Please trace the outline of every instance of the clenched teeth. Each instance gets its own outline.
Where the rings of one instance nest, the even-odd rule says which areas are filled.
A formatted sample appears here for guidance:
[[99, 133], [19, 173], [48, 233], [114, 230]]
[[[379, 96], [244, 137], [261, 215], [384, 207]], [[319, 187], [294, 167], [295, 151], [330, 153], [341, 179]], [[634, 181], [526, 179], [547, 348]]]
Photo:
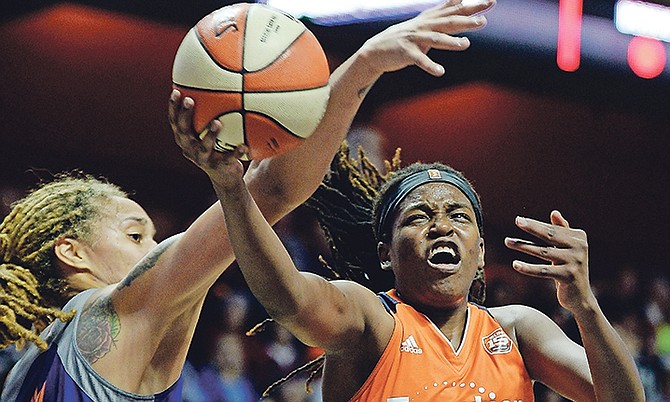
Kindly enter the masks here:
[[437, 254], [442, 253], [448, 253], [451, 258], [455, 258], [456, 256], [456, 252], [453, 248], [446, 246], [438, 246], [430, 251], [429, 259], [430, 259], [434, 258]]

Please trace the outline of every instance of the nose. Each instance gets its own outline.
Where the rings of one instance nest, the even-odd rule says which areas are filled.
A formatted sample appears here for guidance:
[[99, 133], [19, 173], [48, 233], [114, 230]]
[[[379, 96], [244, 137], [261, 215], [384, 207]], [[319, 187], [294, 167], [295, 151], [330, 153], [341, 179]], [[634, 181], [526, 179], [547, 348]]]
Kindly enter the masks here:
[[441, 216], [436, 216], [434, 221], [430, 228], [429, 233], [430, 235], [435, 237], [448, 236], [453, 234], [454, 230], [453, 226], [447, 217]]

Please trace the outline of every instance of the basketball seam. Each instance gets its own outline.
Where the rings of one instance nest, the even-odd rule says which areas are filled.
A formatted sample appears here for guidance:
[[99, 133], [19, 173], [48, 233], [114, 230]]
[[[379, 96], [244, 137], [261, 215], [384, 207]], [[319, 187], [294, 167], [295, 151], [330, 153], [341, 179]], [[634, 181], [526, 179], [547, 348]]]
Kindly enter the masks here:
[[312, 87], [308, 87], [292, 89], [265, 90], [251, 91], [247, 91], [241, 90], [245, 92], [234, 90], [229, 90], [206, 88], [200, 87], [196, 87], [180, 84], [173, 82], [176, 85], [183, 88], [198, 90], [204, 92], [228, 93], [239, 94], [261, 94], [284, 93], [301, 92], [323, 88], [330, 86], [328, 84]]
[[242, 72], [240, 71], [236, 71], [232, 69], [226, 67], [220, 63], [212, 53], [211, 53], [202, 39], [197, 29], [194, 29], [196, 38], [201, 46], [209, 57], [217, 66], [226, 71], [239, 74]]
[[311, 87], [303, 87], [294, 89], [276, 90], [262, 90], [250, 91], [246, 91], [247, 94], [252, 94], [275, 93], [282, 93], [299, 92], [323, 88], [329, 86], [329, 83], [325, 83], [327, 84]]
[[[299, 139], [303, 140], [307, 137], [302, 137], [292, 131], [279, 121], [274, 118], [271, 116], [265, 113], [251, 110], [252, 111], [244, 111], [247, 113], [262, 116], [273, 122], [280, 128], [285, 132], [290, 135]], [[244, 118], [243, 120], [243, 125], [244, 123]]]
[[181, 88], [195, 90], [202, 92], [226, 93], [236, 94], [240, 94], [240, 92], [236, 90], [228, 90], [218, 89], [208, 88], [193, 86], [186, 85], [177, 83], [173, 81], [173, 84]]

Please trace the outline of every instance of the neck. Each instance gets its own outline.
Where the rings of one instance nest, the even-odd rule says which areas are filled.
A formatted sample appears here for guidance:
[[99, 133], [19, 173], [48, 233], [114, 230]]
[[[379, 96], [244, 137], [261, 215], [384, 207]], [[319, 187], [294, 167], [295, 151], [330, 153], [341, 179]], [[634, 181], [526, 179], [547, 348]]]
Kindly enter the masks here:
[[432, 321], [451, 343], [455, 350], [458, 348], [464, 335], [467, 318], [467, 299], [463, 299], [452, 306], [446, 307], [436, 307], [424, 305], [403, 299], [403, 296], [396, 289], [396, 294], [406, 303], [412, 306], [413, 308], [427, 317]]
[[442, 310], [420, 311], [425, 315], [434, 323], [451, 343], [455, 350], [456, 348], [457, 350], [463, 338], [465, 330], [467, 318], [467, 305], [463, 305], [458, 308], [453, 310]]

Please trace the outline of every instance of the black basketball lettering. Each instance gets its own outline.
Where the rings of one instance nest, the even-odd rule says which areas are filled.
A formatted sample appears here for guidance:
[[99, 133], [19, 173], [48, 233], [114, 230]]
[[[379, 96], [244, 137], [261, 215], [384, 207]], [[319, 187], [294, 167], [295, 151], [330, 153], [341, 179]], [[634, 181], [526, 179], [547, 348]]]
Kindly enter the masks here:
[[273, 30], [274, 25], [275, 27], [277, 17], [273, 15], [267, 22], [260, 40], [264, 44], [267, 40], [269, 35]]

